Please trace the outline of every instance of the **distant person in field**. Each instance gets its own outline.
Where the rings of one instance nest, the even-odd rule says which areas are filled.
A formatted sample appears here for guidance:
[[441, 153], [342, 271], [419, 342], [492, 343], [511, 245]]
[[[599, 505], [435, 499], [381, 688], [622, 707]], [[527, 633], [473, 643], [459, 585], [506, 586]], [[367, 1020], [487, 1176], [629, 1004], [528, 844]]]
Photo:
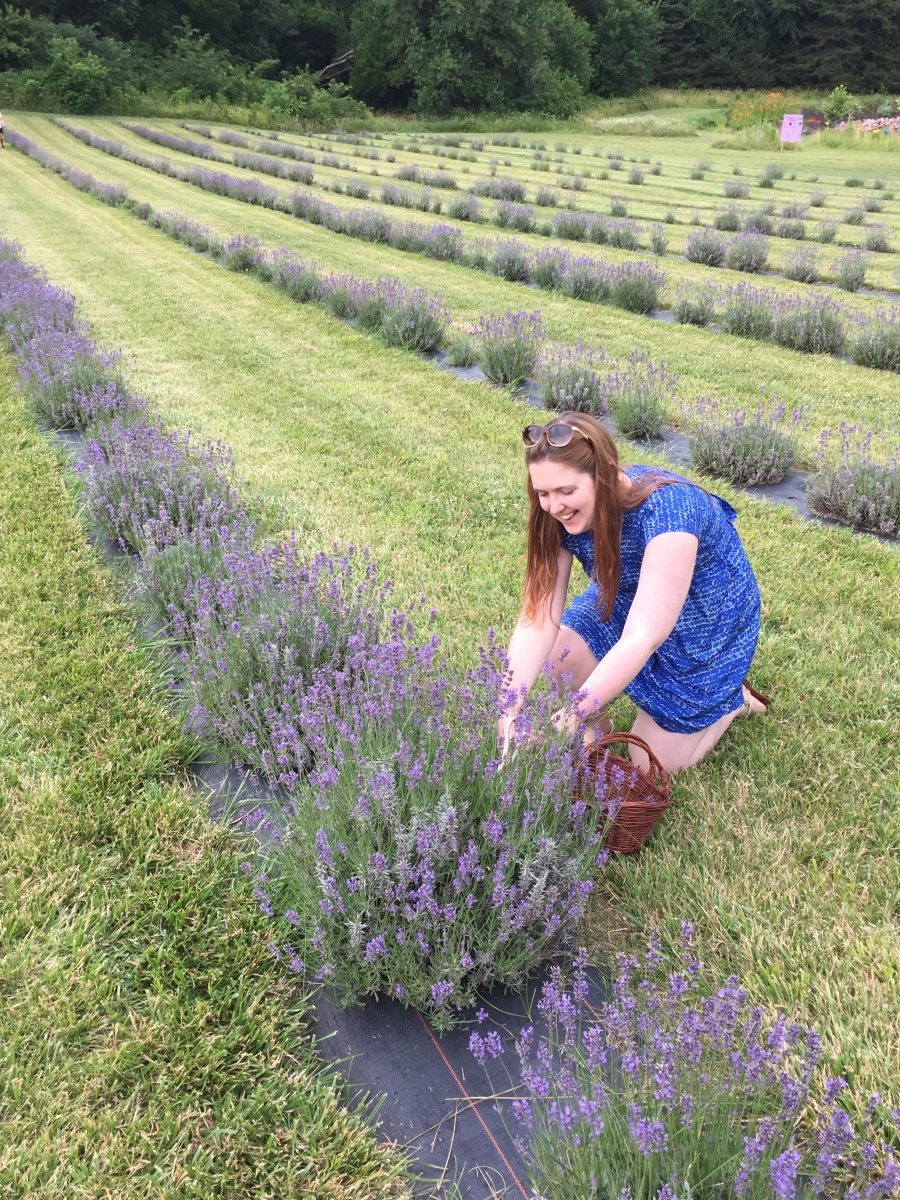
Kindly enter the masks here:
[[2, 113], [0, 113], [0, 149], [5, 149], [4, 130], [4, 126]]
[[[624, 691], [639, 709], [632, 731], [648, 744], [669, 773], [693, 765], [711, 751], [735, 719], [767, 711], [768, 701], [745, 682], [760, 632], [760, 596], [755, 576], [733, 523], [738, 515], [727, 502], [674, 473], [638, 465], [620, 465], [614, 440], [598, 420], [583, 413], [565, 413], [545, 425], [530, 425], [523, 432], [529, 503], [526, 570], [522, 611], [508, 648], [512, 686], [521, 695], [533, 685], [547, 661], [557, 682], [585, 694], [569, 721], [571, 733], [587, 728], [586, 741], [612, 730], [606, 707]], [[498, 740], [505, 752], [513, 742], [520, 699], [498, 719]], [[573, 558], [578, 558], [590, 581], [587, 589], [565, 606]], [[631, 754], [640, 769], [648, 766], [644, 752], [632, 747]]]

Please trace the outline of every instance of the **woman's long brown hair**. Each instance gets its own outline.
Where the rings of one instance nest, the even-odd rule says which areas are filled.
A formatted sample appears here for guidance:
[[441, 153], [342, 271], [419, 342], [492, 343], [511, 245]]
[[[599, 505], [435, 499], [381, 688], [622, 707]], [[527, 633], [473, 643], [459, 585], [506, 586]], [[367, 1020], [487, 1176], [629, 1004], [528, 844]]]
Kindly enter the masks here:
[[[620, 484], [618, 451], [612, 437], [597, 419], [583, 413], [568, 412], [557, 415], [549, 424], [566, 423], [579, 429], [585, 437], [574, 437], [566, 447], [554, 447], [543, 437], [537, 445], [525, 447], [526, 467], [544, 460], [562, 464], [592, 476], [597, 487], [592, 529], [594, 537], [594, 578], [599, 586], [599, 604], [603, 621], [610, 619], [622, 572], [620, 547], [623, 512], [638, 507], [652, 492], [672, 481], [652, 474], [627, 490]], [[525, 618], [531, 622], [551, 598], [556, 582], [558, 555], [562, 539], [562, 528], [557, 519], [543, 509], [527, 472], [527, 490], [530, 504], [527, 531], [527, 562], [523, 593], [523, 607]]]

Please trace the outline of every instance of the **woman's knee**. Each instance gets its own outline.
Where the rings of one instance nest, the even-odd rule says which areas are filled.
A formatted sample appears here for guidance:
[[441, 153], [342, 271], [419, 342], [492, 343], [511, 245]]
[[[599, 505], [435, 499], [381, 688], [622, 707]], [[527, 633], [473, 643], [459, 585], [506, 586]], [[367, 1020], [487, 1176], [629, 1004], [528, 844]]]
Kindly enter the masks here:
[[570, 628], [562, 626], [550, 655], [551, 673], [556, 682], [569, 690], [576, 690], [582, 686], [597, 665], [598, 660], [580, 635]]

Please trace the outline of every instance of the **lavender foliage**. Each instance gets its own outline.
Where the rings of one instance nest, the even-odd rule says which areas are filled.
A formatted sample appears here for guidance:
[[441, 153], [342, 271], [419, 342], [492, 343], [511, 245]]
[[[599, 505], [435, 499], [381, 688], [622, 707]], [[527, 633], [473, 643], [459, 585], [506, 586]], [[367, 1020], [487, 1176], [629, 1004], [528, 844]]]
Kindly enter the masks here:
[[821, 434], [816, 471], [807, 479], [806, 492], [811, 508], [816, 512], [853, 527], [896, 538], [900, 536], [900, 444], [882, 459], [873, 455], [874, 432], [843, 422], [837, 431], [826, 430]]
[[736, 410], [715, 399], [702, 398], [683, 410], [690, 432], [692, 462], [702, 473], [727, 480], [737, 486], [751, 486], [780, 481], [795, 464], [798, 445], [791, 431], [804, 417], [799, 410], [789, 415], [784, 405], [772, 404], [758, 407], [755, 411]]
[[592, 890], [604, 824], [603, 795], [593, 803], [572, 803], [571, 782], [583, 751], [551, 732], [552, 695], [535, 693], [516, 721], [516, 751], [501, 770], [495, 735], [496, 716], [509, 700], [505, 661], [490, 640], [473, 668], [458, 678], [445, 666], [435, 638], [420, 647], [399, 635], [366, 652], [355, 646], [343, 671], [322, 673], [305, 698], [302, 722], [316, 765], [296, 795], [295, 815], [288, 822], [281, 854], [266, 890], [266, 902], [284, 915], [283, 930], [293, 953], [314, 979], [327, 981], [344, 1003], [384, 994], [420, 1008], [439, 1029], [453, 1024], [459, 1008], [473, 1003], [480, 988], [495, 984], [519, 985], [525, 975], [573, 933]]
[[848, 348], [851, 360], [858, 365], [900, 373], [900, 313], [893, 307], [877, 311], [867, 319], [857, 316], [850, 331]]
[[[822, 1053], [817, 1033], [781, 1017], [768, 1019], [735, 977], [713, 992], [704, 985], [703, 967], [692, 952], [692, 927], [684, 921], [681, 955], [668, 969], [655, 933], [642, 955], [620, 955], [610, 1000], [596, 1010], [590, 1002], [586, 954], [577, 956], [568, 976], [555, 966], [542, 990], [535, 1021], [514, 1040], [516, 1064], [511, 1112], [523, 1135], [518, 1144], [525, 1155], [535, 1194], [555, 1200], [576, 1196], [630, 1197], [634, 1200], [674, 1200], [678, 1197], [732, 1196], [742, 1200], [786, 1200], [809, 1195], [802, 1180], [812, 1179], [815, 1192], [873, 1199], [891, 1194], [900, 1174], [895, 1154], [884, 1145], [879, 1167], [872, 1142], [855, 1134], [840, 1104], [842, 1080], [828, 1080], [821, 1100], [813, 1078]], [[507, 1050], [503, 1037], [494, 1029], [471, 1034], [470, 1049], [478, 1062], [501, 1056]], [[811, 1098], [822, 1111], [812, 1135], [802, 1152], [793, 1139], [797, 1118]]]
[[622, 435], [629, 438], [644, 440], [658, 435], [666, 422], [673, 404], [677, 385], [677, 376], [669, 372], [662, 363], [654, 363], [644, 351], [634, 351], [622, 367], [608, 373], [603, 380], [604, 401]]
[[586, 412], [596, 416], [604, 415], [608, 406], [601, 369], [607, 357], [602, 346], [587, 346], [579, 342], [571, 346], [555, 346], [541, 352], [538, 371], [542, 399], [546, 407], [553, 410]]
[[481, 318], [473, 330], [473, 336], [478, 352], [478, 362], [488, 379], [501, 386], [516, 386], [533, 375], [540, 350], [547, 334], [539, 311], [527, 312], [521, 311]]
[[768, 239], [762, 232], [747, 230], [729, 243], [725, 257], [726, 266], [734, 270], [750, 273], [758, 273], [764, 269], [768, 256]]
[[685, 257], [690, 261], [713, 267], [721, 266], [725, 259], [727, 248], [725, 240], [718, 236], [713, 230], [702, 228], [691, 233], [688, 237], [685, 248]]
[[402, 631], [404, 637], [413, 637], [407, 616], [390, 606], [390, 586], [380, 580], [368, 554], [349, 549], [305, 557], [295, 539], [255, 551], [225, 554], [221, 573], [200, 579], [191, 598], [193, 610], [190, 625], [191, 653], [183, 655], [192, 697], [191, 721], [198, 729], [213, 736], [232, 761], [270, 785], [291, 790], [301, 782], [313, 759], [312, 735], [305, 721], [309, 691], [322, 667], [345, 670], [352, 661], [355, 670], [381, 638]]

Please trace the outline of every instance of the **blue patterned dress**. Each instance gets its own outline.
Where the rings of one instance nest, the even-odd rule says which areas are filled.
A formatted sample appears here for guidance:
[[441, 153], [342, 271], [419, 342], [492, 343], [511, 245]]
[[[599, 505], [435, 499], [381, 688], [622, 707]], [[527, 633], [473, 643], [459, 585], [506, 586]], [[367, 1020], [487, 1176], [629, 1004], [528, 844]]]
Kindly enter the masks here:
[[[757, 582], [733, 524], [737, 514], [727, 502], [702, 490], [676, 474], [636, 465], [623, 468], [633, 482], [651, 473], [676, 481], [658, 489], [636, 508], [624, 512], [621, 542], [621, 578], [611, 617], [605, 623], [598, 608], [598, 586], [595, 580], [568, 606], [561, 623], [579, 634], [599, 661], [620, 638], [636, 591], [644, 552], [650, 539], [667, 532], [689, 532], [698, 538], [697, 558], [687, 597], [673, 631], [625, 690], [630, 699], [668, 732], [688, 733], [699, 732], [742, 705], [742, 689], [758, 640], [760, 624], [760, 598]], [[563, 535], [562, 545], [578, 559], [590, 579], [594, 568], [593, 532]]]

